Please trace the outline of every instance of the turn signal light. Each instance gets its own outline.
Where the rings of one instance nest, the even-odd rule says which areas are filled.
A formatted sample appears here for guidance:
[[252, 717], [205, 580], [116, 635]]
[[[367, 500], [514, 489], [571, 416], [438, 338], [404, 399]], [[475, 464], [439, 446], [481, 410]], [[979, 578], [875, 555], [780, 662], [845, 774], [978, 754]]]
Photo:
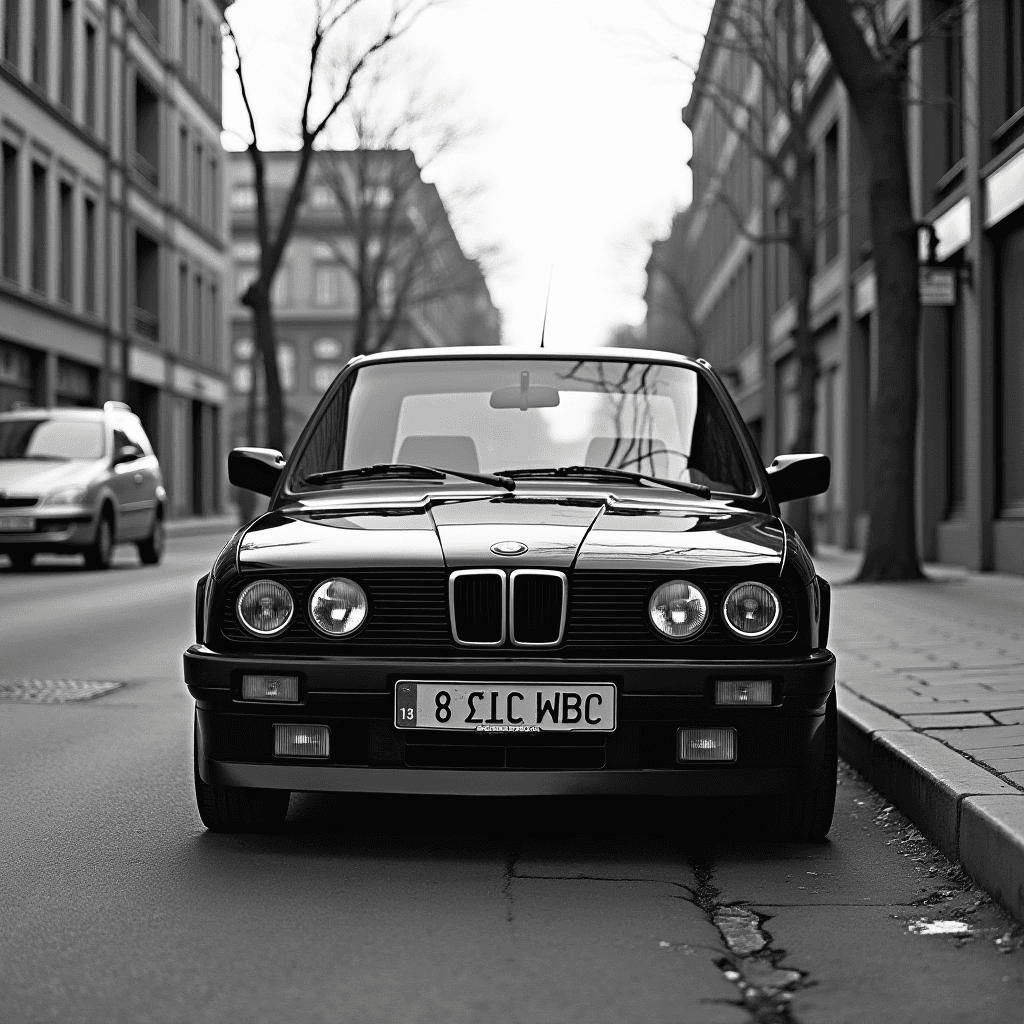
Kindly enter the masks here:
[[737, 734], [734, 728], [681, 728], [678, 733], [678, 760], [690, 762], [731, 762], [736, 760], [737, 752]]
[[715, 684], [715, 705], [741, 706], [746, 705], [772, 705], [772, 685], [770, 680], [717, 680]]
[[242, 696], [244, 700], [283, 702], [298, 702], [298, 677], [292, 676], [268, 675], [242, 675]]
[[326, 758], [329, 754], [329, 726], [323, 725], [274, 724], [274, 755], [281, 757], [297, 757]]

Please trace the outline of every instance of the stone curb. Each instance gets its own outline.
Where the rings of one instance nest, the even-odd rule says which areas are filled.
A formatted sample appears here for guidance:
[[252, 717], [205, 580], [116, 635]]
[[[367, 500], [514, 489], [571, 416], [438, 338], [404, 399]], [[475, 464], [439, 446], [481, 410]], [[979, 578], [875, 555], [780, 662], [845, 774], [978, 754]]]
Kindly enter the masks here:
[[165, 534], [168, 539], [215, 534], [219, 533], [229, 535], [239, 527], [238, 515], [230, 514], [179, 520], [168, 520], [165, 524]]
[[864, 700], [842, 683], [836, 687], [839, 705], [839, 755], [916, 824], [951, 860], [960, 862], [976, 881], [1020, 920], [1024, 923], [1024, 793], [931, 736], [914, 731], [907, 723]]

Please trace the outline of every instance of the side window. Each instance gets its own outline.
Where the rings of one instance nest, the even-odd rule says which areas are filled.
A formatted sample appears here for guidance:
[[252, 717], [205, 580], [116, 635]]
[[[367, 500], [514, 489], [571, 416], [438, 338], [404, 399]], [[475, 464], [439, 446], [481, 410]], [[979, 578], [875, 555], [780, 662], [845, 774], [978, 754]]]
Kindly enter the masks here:
[[115, 458], [122, 448], [127, 445], [133, 443], [123, 430], [114, 428], [113, 433], [113, 454]]
[[128, 442], [138, 445], [146, 455], [153, 455], [153, 449], [139, 419], [134, 416], [125, 416], [117, 421], [121, 431], [115, 430], [115, 434], [123, 432], [123, 436], [127, 436]]

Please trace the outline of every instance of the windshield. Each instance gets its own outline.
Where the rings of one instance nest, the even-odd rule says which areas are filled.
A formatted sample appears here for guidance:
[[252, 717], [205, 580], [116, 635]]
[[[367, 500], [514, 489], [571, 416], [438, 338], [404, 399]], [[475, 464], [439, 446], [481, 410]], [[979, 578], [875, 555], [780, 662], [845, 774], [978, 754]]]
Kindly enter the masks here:
[[103, 422], [92, 421], [49, 419], [18, 419], [0, 420], [0, 460], [34, 459], [45, 460], [92, 460], [101, 458], [105, 451]]
[[478, 473], [585, 466], [621, 469], [744, 495], [754, 493], [754, 482], [740, 444], [721, 405], [702, 374], [684, 367], [626, 360], [480, 359], [420, 360], [374, 364], [359, 368], [331, 399], [295, 462], [288, 488], [294, 493], [338, 484], [310, 478], [313, 474], [392, 463], [422, 465]]

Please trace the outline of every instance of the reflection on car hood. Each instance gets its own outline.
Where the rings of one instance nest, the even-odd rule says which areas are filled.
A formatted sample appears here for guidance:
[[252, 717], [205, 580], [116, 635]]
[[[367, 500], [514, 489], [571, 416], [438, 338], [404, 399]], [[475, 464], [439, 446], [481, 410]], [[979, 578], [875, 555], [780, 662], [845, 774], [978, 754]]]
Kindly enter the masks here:
[[88, 484], [94, 476], [98, 462], [78, 460], [65, 462], [27, 459], [0, 460], [0, 492], [21, 495], [43, 495], [58, 487]]
[[[500, 566], [510, 569], [529, 567], [680, 571], [712, 567], [781, 566], [786, 544], [779, 520], [772, 515], [735, 508], [726, 503], [682, 499], [622, 500], [608, 493], [516, 493], [495, 498], [492, 492], [376, 496], [376, 503], [359, 500], [306, 501], [265, 514], [246, 531], [239, 546], [238, 561], [242, 570], [331, 568]], [[504, 542], [518, 542], [527, 549], [518, 555], [496, 554], [491, 548]]]

